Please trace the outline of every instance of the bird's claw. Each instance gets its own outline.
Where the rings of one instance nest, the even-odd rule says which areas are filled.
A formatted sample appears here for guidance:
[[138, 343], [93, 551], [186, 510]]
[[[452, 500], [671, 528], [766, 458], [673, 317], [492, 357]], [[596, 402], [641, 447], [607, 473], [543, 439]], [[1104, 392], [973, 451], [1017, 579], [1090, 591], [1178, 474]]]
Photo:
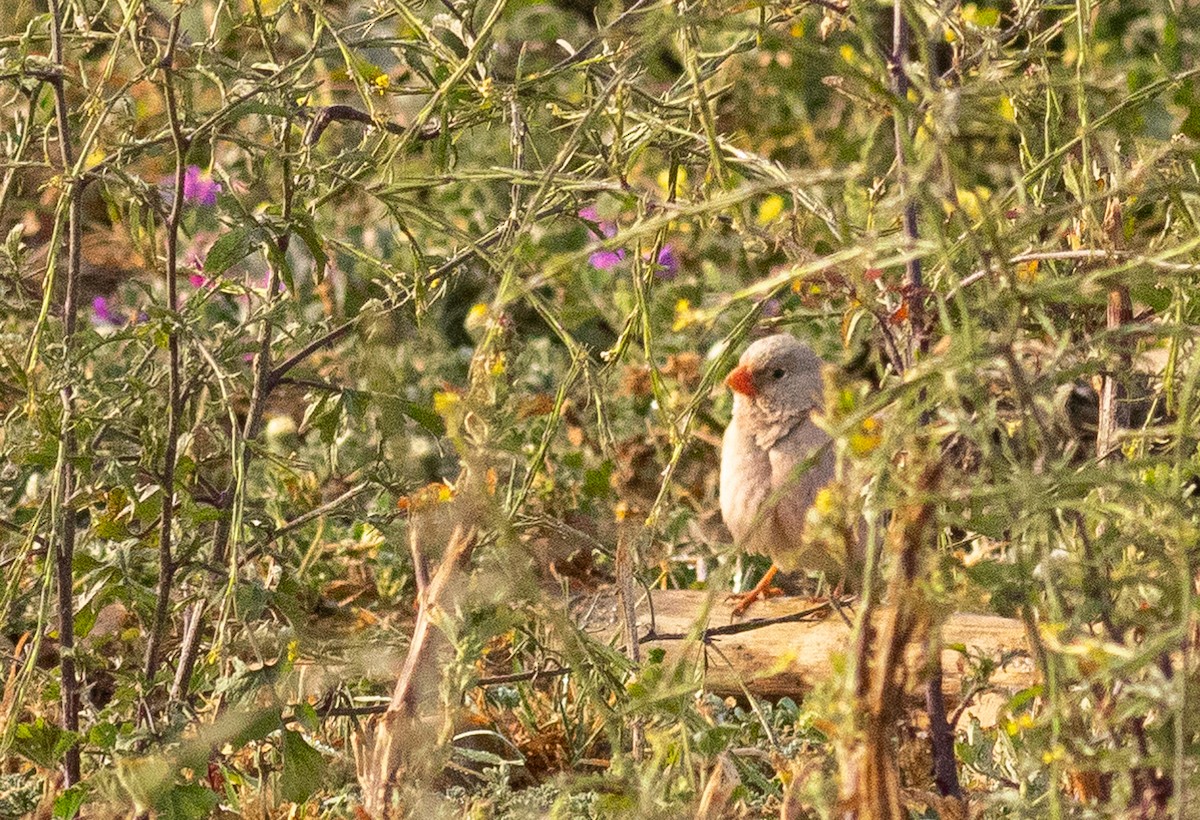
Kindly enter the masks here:
[[731, 593], [726, 600], [737, 600], [736, 604], [731, 611], [731, 615], [738, 616], [744, 614], [755, 601], [783, 595], [785, 590], [774, 586], [767, 586], [763, 588], [756, 588], [744, 593]]

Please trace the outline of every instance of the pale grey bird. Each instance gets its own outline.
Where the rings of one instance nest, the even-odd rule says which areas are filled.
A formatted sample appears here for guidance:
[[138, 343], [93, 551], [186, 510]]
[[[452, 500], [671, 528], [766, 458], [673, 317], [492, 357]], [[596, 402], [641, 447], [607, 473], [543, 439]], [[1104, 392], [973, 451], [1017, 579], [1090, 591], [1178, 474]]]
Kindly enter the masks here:
[[720, 502], [723, 518], [737, 545], [746, 550], [770, 556], [774, 564], [755, 588], [744, 595], [735, 612], [740, 613], [766, 593], [778, 569], [820, 571], [839, 578], [848, 567], [844, 549], [839, 556], [828, 544], [804, 540], [806, 519], [818, 492], [835, 478], [835, 457], [830, 436], [812, 420], [812, 413], [823, 406], [822, 362], [809, 347], [788, 334], [776, 334], [758, 340], [749, 346], [725, 382], [735, 392], [732, 419], [724, 435], [721, 460]]

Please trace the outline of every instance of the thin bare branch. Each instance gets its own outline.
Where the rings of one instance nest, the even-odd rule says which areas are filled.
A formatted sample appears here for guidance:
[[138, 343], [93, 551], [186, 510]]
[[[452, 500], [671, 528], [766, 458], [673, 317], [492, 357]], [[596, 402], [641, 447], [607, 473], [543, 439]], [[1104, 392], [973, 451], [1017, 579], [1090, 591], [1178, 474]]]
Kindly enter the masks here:
[[[73, 360], [78, 309], [76, 304], [81, 265], [82, 227], [82, 187], [78, 179], [64, 78], [65, 60], [63, 34], [64, 13], [58, 0], [49, 0], [52, 63], [58, 71], [50, 81], [53, 89], [64, 196], [68, 198], [67, 262], [62, 304], [65, 381], [60, 391], [61, 409], [60, 437], [55, 476], [54, 524], [56, 549], [54, 554], [59, 639], [63, 728], [71, 732], [79, 732], [79, 686], [75, 664], [73, 567], [76, 538], [75, 501], [77, 444], [76, 440], [75, 371]], [[68, 787], [81, 780], [79, 745], [72, 744], [63, 757], [64, 782]], [[53, 282], [54, 270], [48, 265], [47, 280]]]
[[175, 326], [174, 318], [178, 311], [177, 271], [179, 224], [183, 212], [187, 155], [190, 144], [184, 132], [175, 81], [174, 58], [180, 34], [180, 24], [183, 6], [176, 5], [171, 19], [166, 48], [160, 63], [163, 74], [164, 101], [172, 138], [175, 165], [171, 205], [165, 224], [165, 274], [167, 297], [167, 309], [171, 317], [171, 325], [167, 332], [168, 349], [167, 422], [161, 487], [163, 500], [159, 534], [159, 568], [156, 589], [157, 598], [146, 650], [144, 673], [147, 687], [152, 687], [159, 666], [161, 646], [167, 629], [175, 570], [172, 545], [175, 509], [175, 476], [177, 464], [181, 406], [181, 359], [179, 333]]

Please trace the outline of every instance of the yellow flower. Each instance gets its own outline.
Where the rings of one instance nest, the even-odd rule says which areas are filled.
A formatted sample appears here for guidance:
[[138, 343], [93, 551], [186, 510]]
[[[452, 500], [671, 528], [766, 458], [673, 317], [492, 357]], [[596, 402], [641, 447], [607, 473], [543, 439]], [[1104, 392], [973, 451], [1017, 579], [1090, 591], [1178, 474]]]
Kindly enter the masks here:
[[960, 10], [960, 15], [963, 20], [978, 27], [985, 28], [997, 26], [1000, 20], [1000, 14], [998, 9], [986, 6], [981, 8], [975, 3], [969, 3], [962, 6]]
[[95, 147], [88, 155], [85, 161], [85, 168], [89, 170], [103, 162], [106, 157], [105, 151], [99, 147]]
[[433, 406], [436, 413], [441, 416], [445, 417], [452, 413], [458, 406], [461, 400], [461, 396], [456, 393], [445, 391], [439, 391], [433, 395]]
[[[676, 172], [675, 197], [677, 198], [683, 195], [685, 191], [688, 177], [686, 168], [679, 166]], [[657, 177], [657, 183], [662, 190], [670, 197], [670, 168], [661, 171]]]
[[882, 438], [881, 425], [875, 417], [869, 417], [860, 424], [858, 429], [849, 436], [850, 449], [855, 456], [862, 457], [870, 454], [880, 445]]
[[759, 208], [757, 218], [758, 224], [765, 225], [777, 219], [783, 212], [785, 205], [784, 199], [777, 194], [773, 194], [764, 199]]
[[1016, 273], [1018, 281], [1027, 282], [1036, 282], [1038, 278], [1039, 260], [1034, 259], [1023, 263], [1019, 263], [1016, 268]]
[[681, 298], [677, 302], [675, 306], [675, 318], [672, 327], [672, 331], [679, 331], [684, 329], [696, 321], [695, 311], [691, 307], [689, 300]]
[[477, 303], [470, 308], [464, 323], [465, 328], [469, 331], [477, 331], [482, 330], [486, 327], [488, 316], [488, 305], [484, 303]]
[[381, 73], [371, 80], [372, 91], [379, 95], [383, 95], [388, 89], [390, 85], [390, 79], [387, 74]]
[[617, 502], [613, 509], [614, 518], [617, 523], [622, 522], [626, 519], [630, 512], [628, 504], [623, 500]]
[[1007, 96], [1001, 96], [999, 104], [999, 112], [1001, 117], [1006, 121], [1016, 123], [1015, 107], [1011, 98]]
[[813, 503], [813, 509], [822, 516], [827, 516], [831, 514], [835, 511], [837, 502], [836, 495], [829, 487], [824, 487], [818, 491]]

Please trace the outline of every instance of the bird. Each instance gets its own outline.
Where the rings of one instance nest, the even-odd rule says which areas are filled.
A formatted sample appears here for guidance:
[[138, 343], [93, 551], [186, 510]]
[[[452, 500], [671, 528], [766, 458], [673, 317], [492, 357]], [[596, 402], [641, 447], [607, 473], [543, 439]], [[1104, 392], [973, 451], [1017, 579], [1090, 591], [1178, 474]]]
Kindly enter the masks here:
[[737, 545], [746, 551], [765, 554], [773, 560], [770, 568], [755, 588], [741, 595], [733, 614], [742, 614], [756, 600], [770, 594], [772, 580], [780, 569], [818, 571], [837, 578], [847, 571], [852, 546], [839, 551], [826, 541], [805, 540], [805, 532], [809, 511], [821, 490], [835, 480], [836, 460], [831, 436], [813, 421], [813, 412], [823, 406], [823, 362], [809, 347], [788, 333], [765, 336], [750, 344], [724, 383], [734, 392], [732, 417], [722, 441], [719, 494], [722, 516]]

